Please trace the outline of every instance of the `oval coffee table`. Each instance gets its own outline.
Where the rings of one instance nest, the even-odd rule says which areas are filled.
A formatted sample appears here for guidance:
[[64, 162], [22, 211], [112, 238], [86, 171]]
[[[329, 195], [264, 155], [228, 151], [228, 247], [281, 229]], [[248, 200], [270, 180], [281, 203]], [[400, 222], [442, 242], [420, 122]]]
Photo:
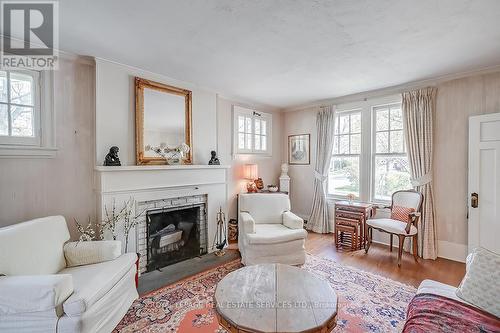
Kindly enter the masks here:
[[276, 264], [263, 264], [244, 267], [228, 274], [217, 285], [215, 295], [216, 312], [221, 325], [230, 332], [329, 332], [336, 326], [337, 305], [337, 295], [327, 282], [302, 269], [288, 265]]

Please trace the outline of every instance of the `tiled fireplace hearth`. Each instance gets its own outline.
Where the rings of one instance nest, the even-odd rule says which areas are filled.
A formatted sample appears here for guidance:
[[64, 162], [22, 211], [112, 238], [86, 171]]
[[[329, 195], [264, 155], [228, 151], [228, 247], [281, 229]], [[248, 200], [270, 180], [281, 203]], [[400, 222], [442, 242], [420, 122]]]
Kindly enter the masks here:
[[206, 214], [207, 195], [194, 195], [181, 197], [146, 201], [137, 203], [136, 211], [141, 213], [138, 218], [137, 233], [137, 251], [140, 255], [139, 268], [141, 273], [153, 270], [187, 259], [207, 253], [208, 249], [208, 232]]
[[[105, 206], [111, 207], [114, 201], [118, 205], [132, 199], [136, 202], [134, 214], [140, 214], [138, 224], [135, 229], [130, 231], [127, 251], [140, 253], [140, 272], [145, 272], [181, 259], [215, 251], [212, 247], [216, 229], [216, 215], [220, 207], [227, 214], [228, 166], [188, 165], [179, 165], [177, 166], [140, 166], [96, 167], [96, 189], [98, 205], [98, 219], [102, 219], [105, 213]], [[124, 235], [117, 226], [118, 239], [122, 241], [125, 250]], [[148, 264], [148, 255], [157, 261]], [[153, 248], [148, 252], [148, 239]], [[148, 222], [152, 222], [152, 227], [148, 230]], [[177, 253], [184, 257], [180, 259], [176, 258]], [[150, 230], [153, 237], [147, 237]], [[183, 250], [184, 244], [189, 246]]]

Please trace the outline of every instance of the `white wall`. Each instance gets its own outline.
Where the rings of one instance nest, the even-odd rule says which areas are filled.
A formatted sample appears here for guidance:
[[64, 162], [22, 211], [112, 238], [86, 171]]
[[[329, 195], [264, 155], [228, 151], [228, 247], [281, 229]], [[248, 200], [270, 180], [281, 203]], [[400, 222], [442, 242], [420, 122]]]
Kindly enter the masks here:
[[[283, 117], [281, 112], [252, 105], [244, 104], [219, 97], [217, 100], [217, 120], [218, 134], [217, 138], [218, 146], [218, 154], [221, 164], [227, 164], [232, 166], [229, 172], [229, 189], [228, 193], [229, 199], [228, 205], [229, 209], [228, 217], [232, 218], [236, 218], [237, 214], [237, 194], [242, 191], [246, 192], [246, 185], [247, 181], [243, 179], [243, 164], [258, 164], [259, 175], [263, 180], [266, 187], [269, 184], [278, 184], [278, 179], [281, 172], [280, 167], [281, 163], [283, 124]], [[232, 133], [232, 110], [233, 105], [251, 108], [255, 108], [262, 112], [271, 113], [273, 117], [272, 122], [272, 130], [273, 134], [272, 145], [272, 156], [266, 156], [238, 155], [233, 158], [232, 153], [232, 142], [233, 138]]]
[[111, 146], [118, 146], [120, 150], [120, 159], [123, 165], [136, 165], [135, 150], [135, 88], [134, 77], [139, 77], [182, 88], [192, 90], [192, 122], [193, 144], [193, 164], [206, 164], [210, 156], [210, 151], [215, 149], [217, 144], [216, 133], [216, 93], [202, 89], [195, 85], [129, 66], [100, 59], [96, 59], [96, 157], [98, 165], [102, 165], [105, 157]]
[[[500, 72], [495, 72], [442, 82], [436, 84], [438, 90], [435, 120], [434, 177], [435, 210], [438, 236], [438, 251], [440, 256], [457, 260], [465, 259], [467, 243], [467, 166], [468, 118], [473, 115], [500, 112]], [[292, 181], [292, 203], [299, 214], [309, 214], [310, 210], [313, 190], [313, 165], [309, 166], [290, 166], [290, 174]], [[319, 107], [311, 107], [300, 110], [283, 113], [284, 121], [283, 131], [285, 137], [292, 134], [311, 133], [311, 160], [313, 164], [316, 144], [316, 132], [315, 117]], [[283, 159], [287, 156], [287, 147], [284, 140], [283, 149]], [[375, 237], [380, 240], [386, 242], [385, 237]], [[393, 94], [392, 90], [386, 94]]]
[[54, 102], [56, 121], [56, 145], [58, 149], [56, 158], [0, 158], [0, 227], [39, 217], [51, 215], [64, 215], [68, 223], [72, 237], [77, 235], [72, 218], [76, 218], [81, 222], [86, 222], [89, 216], [94, 218], [96, 213], [96, 204], [93, 189], [94, 147], [94, 98], [95, 66], [93, 62], [61, 54], [59, 62], [59, 69], [55, 71], [54, 82], [55, 87]]

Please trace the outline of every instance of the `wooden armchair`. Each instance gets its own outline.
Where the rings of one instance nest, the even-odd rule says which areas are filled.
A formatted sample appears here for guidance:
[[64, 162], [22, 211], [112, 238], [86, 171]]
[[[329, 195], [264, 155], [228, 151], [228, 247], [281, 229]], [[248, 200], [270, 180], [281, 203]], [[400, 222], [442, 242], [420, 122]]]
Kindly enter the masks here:
[[[423, 195], [416, 191], [412, 190], [396, 191], [392, 196], [392, 201], [391, 206], [377, 207], [378, 208], [387, 208], [391, 210], [391, 214], [390, 218], [375, 218], [367, 220], [366, 225], [366, 234], [368, 238], [368, 243], [365, 250], [367, 254], [372, 241], [373, 229], [390, 234], [390, 251], [392, 252], [393, 235], [397, 235], [399, 239], [398, 260], [398, 265], [400, 268], [404, 241], [408, 237], [413, 237], [413, 254], [416, 261], [418, 254], [418, 230], [417, 226], [421, 214], [421, 210], [423, 199]], [[374, 217], [378, 216], [375, 212]]]

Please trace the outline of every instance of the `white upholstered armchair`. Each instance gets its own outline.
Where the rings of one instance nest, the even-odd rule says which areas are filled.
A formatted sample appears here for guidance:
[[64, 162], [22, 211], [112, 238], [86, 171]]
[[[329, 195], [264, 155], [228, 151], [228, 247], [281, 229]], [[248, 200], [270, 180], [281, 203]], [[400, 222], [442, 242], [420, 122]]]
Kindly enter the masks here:
[[375, 218], [366, 221], [367, 229], [368, 243], [364, 250], [367, 254], [372, 241], [373, 229], [390, 234], [390, 252], [392, 249], [393, 235], [397, 235], [399, 240], [398, 255], [398, 266], [401, 266], [401, 259], [405, 237], [411, 237], [413, 240], [413, 253], [415, 260], [417, 260], [418, 244], [418, 230], [417, 226], [419, 221], [423, 199], [423, 195], [417, 191], [411, 190], [402, 190], [393, 193], [391, 206], [381, 207], [391, 209], [390, 218], [378, 218], [377, 213], [375, 214]]
[[288, 195], [280, 193], [257, 193], [253, 194], [239, 194], [239, 218], [238, 222], [239, 228], [238, 246], [242, 257], [242, 263], [245, 265], [251, 265], [263, 263], [278, 263], [294, 265], [304, 264], [305, 260], [305, 241], [307, 234], [303, 227], [303, 220], [290, 211], [290, 201]]
[[121, 242], [117, 241], [73, 242], [67, 243], [70, 237], [64, 216], [51, 216], [0, 228], [0, 332], [56, 332], [60, 333], [111, 332], [122, 318], [138, 295], [135, 284], [136, 262], [137, 257], [135, 253], [121, 254]]

